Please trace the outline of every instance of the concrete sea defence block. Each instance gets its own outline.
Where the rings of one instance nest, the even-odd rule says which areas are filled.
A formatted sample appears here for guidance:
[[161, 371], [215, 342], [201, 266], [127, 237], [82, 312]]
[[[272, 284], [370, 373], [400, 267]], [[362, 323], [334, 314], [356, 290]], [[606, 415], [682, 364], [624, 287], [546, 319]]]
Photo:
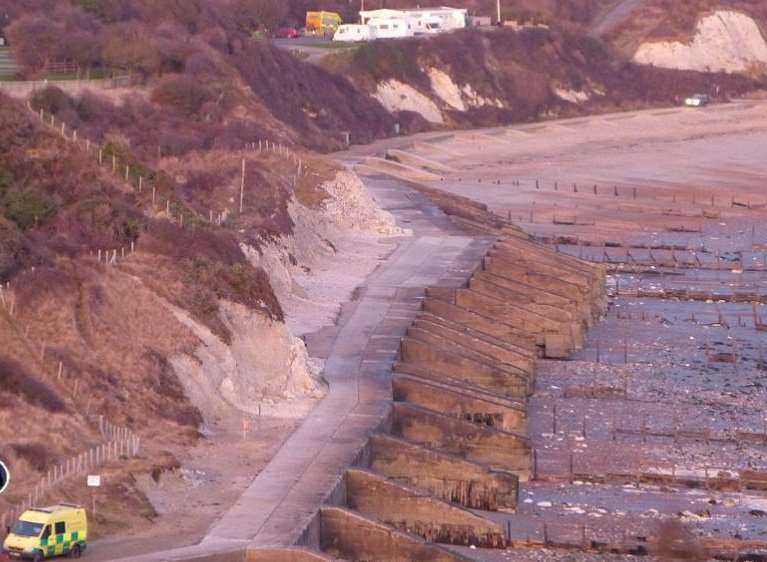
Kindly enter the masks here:
[[392, 526], [397, 529], [417, 535], [430, 542], [434, 542], [467, 546], [472, 545], [487, 548], [501, 548], [505, 546], [504, 532], [500, 526], [461, 507], [453, 505], [404, 484], [389, 480], [378, 474], [362, 469], [349, 469], [346, 474], [347, 486], [347, 505], [362, 514]]
[[505, 431], [524, 433], [526, 429], [526, 404], [522, 401], [513, 401], [487, 393], [475, 391], [468, 387], [451, 385], [395, 373], [392, 383], [394, 401], [412, 403], [424, 408]]
[[299, 548], [260, 548], [258, 549], [252, 549], [247, 552], [244, 562], [334, 562], [339, 559], [331, 557], [321, 553]]
[[377, 562], [469, 562], [469, 559], [459, 554], [453, 553], [437, 545], [427, 543], [422, 538], [396, 530], [385, 524], [378, 522], [346, 509], [331, 507], [324, 507], [320, 509], [321, 543], [322, 550], [331, 555], [353, 562], [367, 562], [375, 560]]
[[511, 366], [526, 374], [531, 374], [534, 368], [534, 362], [531, 353], [521, 353], [516, 349], [494, 338], [483, 337], [475, 331], [468, 328], [463, 328], [459, 325], [451, 323], [423, 313], [413, 324], [413, 328], [425, 331], [453, 342], [463, 347], [470, 347], [479, 353], [503, 364]]
[[528, 480], [531, 464], [531, 451], [529, 439], [523, 435], [501, 431], [430, 411], [408, 403], [395, 403], [393, 410], [392, 431], [394, 435], [429, 448], [453, 454], [466, 459], [513, 472], [522, 480]]
[[457, 354], [477, 362], [487, 364], [522, 380], [529, 380], [530, 376], [529, 371], [498, 359], [495, 355], [484, 352], [490, 349], [480, 349], [477, 344], [469, 339], [451, 334], [442, 334], [423, 326], [414, 323], [407, 331], [406, 337], [442, 348], [447, 347]]
[[531, 389], [526, 377], [504, 371], [493, 365], [477, 361], [463, 356], [447, 347], [441, 347], [423, 342], [406, 336], [402, 341], [400, 351], [402, 359], [401, 363], [405, 365], [411, 363], [418, 366], [427, 368], [430, 375], [446, 383], [451, 379], [475, 386], [510, 397], [526, 397]]
[[518, 498], [518, 477], [507, 471], [491, 469], [484, 465], [466, 460], [450, 454], [437, 451], [385, 434], [375, 434], [370, 441], [370, 468], [380, 474], [428, 493], [449, 502], [456, 503], [465, 507], [493, 511], [500, 509], [516, 509]]
[[459, 306], [454, 303], [432, 297], [428, 291], [423, 303], [424, 311], [491, 336], [510, 344], [522, 350], [530, 350], [531, 355], [535, 356], [535, 338], [518, 327], [497, 320]]

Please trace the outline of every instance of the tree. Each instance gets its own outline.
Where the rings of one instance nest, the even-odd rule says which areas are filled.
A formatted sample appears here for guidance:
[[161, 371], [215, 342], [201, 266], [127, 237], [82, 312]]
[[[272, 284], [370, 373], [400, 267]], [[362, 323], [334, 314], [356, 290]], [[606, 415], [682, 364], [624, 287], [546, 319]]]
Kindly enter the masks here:
[[57, 55], [60, 60], [73, 63], [79, 67], [90, 67], [100, 65], [103, 60], [103, 53], [104, 45], [101, 36], [83, 31], [76, 31], [67, 35], [64, 41], [60, 44]]
[[52, 62], [59, 49], [61, 34], [61, 28], [50, 18], [35, 14], [22, 17], [11, 24], [6, 30], [6, 34], [14, 48], [16, 58], [25, 71], [34, 73], [44, 69]]
[[138, 72], [146, 76], [154, 74], [159, 71], [162, 65], [162, 56], [152, 36], [142, 25], [134, 23], [128, 23], [112, 26], [104, 50], [104, 58], [108, 67]]
[[272, 30], [278, 27], [285, 19], [288, 15], [289, 11], [289, 7], [288, 3], [281, 0], [238, 0], [235, 5], [236, 19], [243, 30], [249, 33], [255, 30], [260, 29]]

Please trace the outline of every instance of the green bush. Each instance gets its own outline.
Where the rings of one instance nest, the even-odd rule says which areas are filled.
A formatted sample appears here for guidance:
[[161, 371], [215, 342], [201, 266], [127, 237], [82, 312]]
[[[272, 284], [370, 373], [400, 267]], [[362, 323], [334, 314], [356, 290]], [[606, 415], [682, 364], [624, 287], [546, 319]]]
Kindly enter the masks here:
[[56, 213], [56, 207], [53, 201], [45, 195], [34, 191], [11, 191], [6, 193], [3, 198], [4, 210], [4, 216], [18, 225], [19, 229], [26, 230], [36, 225], [44, 222]]
[[13, 182], [13, 178], [9, 171], [0, 168], [0, 197], [3, 197], [4, 195], [11, 186]]
[[418, 44], [414, 41], [379, 41], [363, 44], [356, 50], [352, 58], [354, 65], [359, 72], [370, 74], [377, 82], [389, 79], [396, 79], [423, 88], [430, 88], [429, 78], [423, 71], [419, 65], [418, 58]]

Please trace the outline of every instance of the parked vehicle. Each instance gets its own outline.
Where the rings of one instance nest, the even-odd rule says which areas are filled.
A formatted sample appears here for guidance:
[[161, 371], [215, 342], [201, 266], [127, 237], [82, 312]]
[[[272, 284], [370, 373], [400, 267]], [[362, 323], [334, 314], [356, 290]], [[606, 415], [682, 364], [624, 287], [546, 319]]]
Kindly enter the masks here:
[[406, 18], [370, 18], [367, 23], [376, 39], [412, 37], [414, 34]]
[[306, 25], [307, 33], [323, 36], [334, 33], [339, 26], [343, 23], [342, 17], [338, 13], [325, 11], [310, 11], [306, 13]]
[[279, 38], [288, 39], [293, 39], [301, 37], [301, 33], [298, 29], [290, 27], [282, 28], [276, 30], [275, 37]]
[[710, 99], [708, 95], [702, 94], [696, 94], [686, 98], [684, 102], [686, 106], [691, 107], [702, 107], [707, 105], [710, 103]]
[[45, 559], [63, 555], [69, 555], [76, 558], [80, 556], [87, 546], [88, 527], [85, 509], [78, 505], [64, 503], [48, 507], [32, 508], [23, 513], [13, 527], [3, 543], [3, 551], [12, 559], [24, 559], [39, 562]]
[[333, 36], [333, 41], [356, 42], [373, 40], [376, 38], [373, 30], [369, 25], [353, 24], [341, 24]]
[[418, 23], [422, 26], [421, 30], [414, 32], [417, 34], [424, 33], [422, 34], [433, 35], [441, 33], [444, 31], [443, 26], [443, 20], [437, 17], [424, 17], [422, 18], [418, 18]]

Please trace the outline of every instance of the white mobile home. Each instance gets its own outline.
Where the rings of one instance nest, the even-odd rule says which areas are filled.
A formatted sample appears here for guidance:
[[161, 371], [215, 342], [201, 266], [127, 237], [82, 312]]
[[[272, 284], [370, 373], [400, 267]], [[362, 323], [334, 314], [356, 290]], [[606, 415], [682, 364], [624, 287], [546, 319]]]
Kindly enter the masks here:
[[360, 15], [362, 24], [368, 23], [372, 20], [397, 19], [403, 19], [407, 21], [410, 30], [414, 35], [439, 33], [467, 27], [468, 17], [468, 10], [460, 8], [438, 7], [440, 8], [424, 8], [396, 10], [388, 9], [361, 11]]
[[372, 18], [368, 19], [367, 24], [370, 29], [370, 33], [377, 39], [392, 38], [400, 38], [411, 37], [415, 34], [411, 31], [407, 18]]

